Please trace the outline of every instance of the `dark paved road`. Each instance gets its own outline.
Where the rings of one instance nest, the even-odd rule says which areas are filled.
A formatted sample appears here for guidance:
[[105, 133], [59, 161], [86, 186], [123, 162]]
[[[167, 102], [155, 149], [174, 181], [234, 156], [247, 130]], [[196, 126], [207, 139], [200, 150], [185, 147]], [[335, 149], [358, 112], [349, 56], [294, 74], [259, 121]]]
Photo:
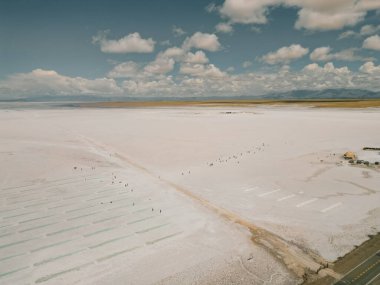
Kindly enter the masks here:
[[339, 281], [334, 285], [345, 285], [350, 284], [357, 285], [378, 284], [380, 277], [380, 251], [379, 251], [373, 255], [354, 268], [349, 272]]

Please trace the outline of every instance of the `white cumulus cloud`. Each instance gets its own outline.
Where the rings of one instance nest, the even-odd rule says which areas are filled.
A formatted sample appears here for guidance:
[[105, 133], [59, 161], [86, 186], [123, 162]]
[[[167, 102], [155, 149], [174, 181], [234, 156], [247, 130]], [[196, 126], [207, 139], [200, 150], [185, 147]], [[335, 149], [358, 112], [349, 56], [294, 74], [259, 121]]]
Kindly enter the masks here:
[[319, 66], [318, 64], [314, 63], [306, 65], [303, 70], [307, 72], [311, 72], [328, 73], [342, 74], [346, 74], [350, 73], [350, 70], [346, 67], [336, 68], [332, 62], [328, 62], [323, 66]]
[[370, 59], [355, 54], [355, 52], [359, 49], [353, 48], [347, 49], [334, 53], [333, 53], [331, 48], [329, 47], [319, 47], [314, 50], [310, 55], [310, 59], [313, 61], [330, 61], [334, 60], [349, 61], [366, 61]]
[[107, 78], [89, 79], [78, 77], [71, 77], [62, 75], [53, 70], [36, 69], [28, 73], [18, 73], [10, 76], [6, 79], [0, 82], [0, 94], [9, 93], [19, 94], [19, 95], [24, 96], [59, 95], [101, 95], [106, 96], [110, 94], [117, 95], [122, 93], [122, 89], [117, 84], [114, 79]]
[[376, 35], [369, 37], [368, 38], [364, 40], [363, 44], [363, 48], [374, 50], [380, 51], [380, 36]]
[[360, 31], [360, 35], [365, 36], [372, 35], [380, 31], [380, 25], [376, 26], [372, 25], [365, 25], [361, 27]]
[[209, 60], [203, 51], [196, 51], [195, 53], [189, 52], [186, 55], [183, 59], [184, 62], [197, 64], [204, 64], [209, 62]]
[[186, 34], [186, 32], [181, 28], [174, 25], [172, 28], [172, 31], [175, 37], [179, 37]]
[[286, 47], [282, 47], [276, 51], [275, 52], [271, 52], [263, 56], [261, 59], [265, 62], [269, 64], [286, 63], [287, 63], [293, 60], [298, 59], [308, 54], [309, 50], [308, 48], [305, 48], [298, 44], [294, 44]]
[[212, 52], [219, 50], [221, 46], [219, 42], [218, 37], [214, 34], [210, 34], [206, 33], [196, 32], [190, 37], [186, 38], [182, 46], [182, 48], [186, 50], [190, 50], [192, 48], [201, 49], [209, 51], [214, 51]]
[[367, 62], [363, 64], [359, 69], [361, 72], [371, 74], [376, 73], [380, 75], [380, 65], [376, 65], [372, 62]]
[[353, 37], [358, 37], [360, 34], [352, 30], [347, 30], [349, 31], [342, 32], [338, 37], [339, 41], [340, 40]]
[[276, 4], [280, 1], [274, 0], [225, 0], [222, 6], [219, 11], [223, 17], [230, 19], [232, 23], [253, 24], [263, 24], [267, 23], [267, 19], [268, 9], [270, 5]]
[[136, 32], [116, 40], [111, 40], [107, 39], [107, 32], [102, 32], [93, 37], [93, 44], [99, 44], [102, 52], [107, 53], [150, 53], [154, 51], [155, 41], [151, 38], [145, 39], [141, 37], [139, 33]]
[[136, 77], [140, 71], [140, 66], [136, 63], [132, 61], [128, 61], [117, 65], [109, 72], [108, 73], [108, 77], [115, 78], [121, 78]]
[[175, 62], [174, 59], [163, 56], [159, 54], [154, 61], [150, 62], [149, 64], [144, 67], [144, 71], [150, 74], [165, 74], [173, 70]]
[[242, 67], [245, 68], [247, 68], [251, 66], [252, 66], [252, 62], [250, 61], [245, 61], [242, 63]]
[[175, 47], [171, 47], [167, 49], [163, 52], [163, 54], [164, 56], [176, 59], [177, 60], [178, 60], [184, 56], [185, 52], [182, 48]]
[[300, 29], [302, 28], [310, 30], [333, 30], [340, 29], [346, 26], [352, 26], [363, 20], [368, 11], [380, 9], [380, 1], [376, 0], [286, 0], [225, 0], [220, 7], [214, 5], [212, 11], [218, 10], [222, 17], [228, 19], [231, 23], [250, 24], [266, 24], [268, 21], [268, 15], [270, 12], [270, 8], [277, 6], [295, 7], [298, 11], [298, 18], [295, 24], [295, 28]]
[[223, 33], [231, 33], [233, 32], [233, 28], [231, 24], [229, 23], [218, 23], [215, 27], [216, 32]]
[[363, 36], [367, 36], [375, 34], [380, 31], [380, 25], [376, 26], [372, 25], [366, 25], [362, 26], [359, 32], [354, 32], [356, 31], [350, 30], [346, 31], [340, 34], [338, 38], [339, 40], [352, 37], [355, 38], [359, 38]]
[[298, 19], [295, 24], [295, 28], [299, 29], [304, 28], [310, 30], [337, 30], [342, 28], [346, 26], [353, 26], [357, 23], [363, 20], [366, 13], [362, 11], [357, 11], [355, 8], [338, 11], [335, 11], [331, 13], [323, 11], [311, 9], [303, 8], [298, 13]]
[[226, 74], [227, 73], [223, 72], [218, 68], [215, 65], [211, 64], [203, 65], [205, 64], [198, 64], [182, 63], [180, 69], [179, 73], [190, 75], [195, 77], [216, 78], [220, 78], [225, 76]]

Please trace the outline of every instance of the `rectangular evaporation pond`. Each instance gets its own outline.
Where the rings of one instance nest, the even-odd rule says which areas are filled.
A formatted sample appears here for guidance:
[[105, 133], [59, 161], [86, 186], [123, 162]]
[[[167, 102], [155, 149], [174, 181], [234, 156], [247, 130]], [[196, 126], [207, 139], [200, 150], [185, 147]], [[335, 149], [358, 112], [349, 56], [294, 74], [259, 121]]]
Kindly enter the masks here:
[[34, 249], [30, 251], [32, 253], [43, 250], [48, 248], [52, 248], [52, 247], [61, 245], [69, 242], [73, 240], [71, 239], [67, 239], [69, 240], [66, 240], [50, 244]]
[[47, 186], [46, 188], [48, 188], [60, 186], [71, 184], [79, 182], [84, 182], [84, 178], [82, 179], [81, 179], [73, 181], [63, 182]]
[[66, 203], [68, 204], [59, 205], [47, 208], [50, 210], [51, 209], [55, 209], [68, 206], [72, 205], [72, 203]]
[[[39, 187], [33, 187], [35, 188], [30, 188], [24, 189], [19, 191], [18, 194], [27, 192], [35, 190], [40, 191], [42, 191], [46, 189], [42, 189]], [[33, 192], [30, 194], [34, 194]]]
[[146, 220], [154, 218], [156, 216], [151, 216], [147, 217], [133, 221], [128, 223], [129, 225], [132, 224], [138, 223]]
[[83, 237], [88, 237], [92, 236], [105, 232], [115, 229], [117, 227], [110, 227], [112, 228], [107, 228], [103, 229], [93, 232], [86, 234], [83, 235]]
[[22, 230], [19, 231], [19, 233], [27, 232], [30, 231], [38, 229], [47, 227], [51, 225], [57, 224], [60, 222], [55, 222], [51, 223], [40, 225], [33, 227]]
[[91, 205], [83, 207], [77, 208], [70, 210], [69, 210], [64, 213], [69, 213], [79, 211], [86, 209], [92, 208], [98, 206], [98, 204], [94, 204], [96, 205]]
[[63, 271], [58, 272], [42, 277], [36, 280], [35, 283], [40, 283], [45, 282], [49, 280], [57, 277], [74, 271], [78, 271], [93, 264], [93, 262], [89, 262], [78, 266], [67, 269]]
[[23, 266], [25, 267], [18, 268], [11, 271], [0, 273], [0, 278], [5, 277], [14, 273], [17, 273], [18, 272], [26, 269], [30, 267], [28, 266]]
[[50, 215], [46, 216], [35, 218], [30, 219], [18, 222], [20, 223], [18, 224], [27, 223], [33, 221], [44, 219], [55, 216], [56, 215]]
[[158, 229], [164, 227], [170, 224], [171, 223], [166, 223], [164, 224], [163, 224], [155, 226], [145, 229], [137, 231], [135, 232], [139, 234], [145, 233], [156, 229]]
[[[87, 178], [87, 177], [85, 178], [88, 180], [93, 180], [100, 179], [104, 179], [101, 177]], [[95, 175], [96, 174], [90, 176], [90, 177]]]
[[[83, 176], [76, 176], [74, 177], [70, 176], [72, 177], [63, 178], [59, 179], [51, 180], [44, 182], [47, 184], [59, 182], [63, 182], [68, 181], [73, 182], [77, 182], [81, 181], [85, 178], [87, 177]], [[94, 174], [92, 175], [87, 175], [90, 177], [94, 175]]]
[[92, 195], [92, 193], [85, 193], [87, 194], [83, 194], [67, 197], [62, 199], [64, 200], [66, 200], [64, 201], [68, 200], [81, 197]]
[[134, 211], [131, 213], [136, 213], [143, 212], [149, 210], [151, 210], [151, 207], [147, 207], [149, 208], [145, 208]]
[[28, 185], [24, 185], [12, 187], [9, 187], [0, 189], [0, 191], [12, 190], [26, 187], [35, 186], [37, 185], [33, 184], [30, 184]]
[[119, 215], [106, 218], [99, 220], [93, 222], [93, 224], [95, 224], [107, 221], [114, 219], [116, 219], [127, 215], [127, 213], [126, 213]]
[[6, 228], [12, 226], [12, 224], [8, 224], [6, 225], [2, 225], [1, 224], [0, 229], [2, 228]]
[[78, 216], [66, 219], [68, 220], [66, 221], [70, 221], [79, 219], [84, 218], [86, 217], [95, 215], [102, 212], [103, 211], [95, 211], [97, 212], [93, 212], [91, 213], [85, 214]]
[[1, 258], [0, 257], [0, 262], [3, 261], [11, 259], [16, 257], [25, 255], [25, 253], [20, 253], [22, 254], [18, 254], [5, 257]]
[[[8, 196], [4, 195], [2, 195], [1, 200], [2, 198], [3, 202], [7, 201], [10, 204], [17, 204], [18, 202], [17, 200], [21, 198], [24, 198], [28, 196], [28, 194], [21, 193], [17, 193], [17, 194], [10, 195], [10, 193]], [[31, 195], [35, 195], [35, 193], [30, 193], [29, 196]], [[32, 200], [30, 197], [27, 201]]]
[[55, 201], [50, 201], [47, 199], [42, 202], [37, 203], [24, 206], [24, 208], [31, 208], [33, 207], [42, 205], [52, 203], [50, 202], [54, 202]]
[[21, 208], [15, 208], [13, 209], [9, 209], [0, 211], [0, 214], [5, 213], [7, 213], [13, 211], [23, 209]]
[[111, 188], [101, 190], [96, 192], [97, 193], [112, 192], [118, 191], [120, 189], [116, 189], [113, 187], [109, 187]]
[[11, 205], [16, 205], [32, 201], [41, 200], [41, 198], [39, 197], [37, 198], [30, 199], [30, 198], [24, 200], [18, 201], [12, 201], [8, 200], [8, 204]]
[[120, 255], [125, 253], [130, 252], [139, 248], [141, 248], [141, 246], [138, 246], [134, 247], [124, 250], [117, 252], [114, 253], [100, 258], [96, 260], [99, 262], [101, 262], [109, 259]]
[[111, 211], [124, 208], [128, 208], [133, 206], [133, 204], [126, 204], [116, 207], [107, 209], [107, 211]]
[[76, 226], [67, 228], [54, 232], [46, 234], [47, 236], [51, 236], [66, 232], [78, 229], [87, 226], [85, 225], [80, 225]]
[[150, 241], [147, 241], [146, 244], [151, 245], [166, 239], [168, 239], [172, 237], [176, 236], [182, 233], [183, 232], [179, 232], [175, 233], [162, 237], [161, 238]]
[[0, 238], [8, 236], [14, 233], [5, 233], [7, 234], [2, 234], [1, 233]]
[[115, 200], [114, 203], [118, 203], [118, 202], [131, 199], [131, 197], [125, 197], [127, 198], [123, 198]]
[[133, 236], [133, 234], [130, 234], [116, 238], [106, 241], [103, 242], [92, 246], [89, 246], [90, 249], [93, 249], [104, 245], [118, 241], [129, 237]]
[[109, 197], [111, 195], [105, 195], [103, 196], [97, 197], [86, 200], [86, 202], [97, 200]]
[[25, 243], [32, 240], [38, 239], [41, 237], [37, 237], [33, 238], [19, 241], [11, 242], [13, 243], [4, 244], [0, 244], [0, 249], [16, 245], [20, 244]]
[[39, 266], [48, 263], [53, 262], [62, 258], [68, 257], [76, 254], [88, 250], [86, 249], [82, 249], [61, 255], [46, 259], [36, 263], [34, 263], [34, 266]]
[[38, 213], [36, 212], [26, 212], [28, 213], [24, 213], [10, 216], [3, 217], [3, 219], [9, 219], [17, 217], [19, 217], [31, 214]]

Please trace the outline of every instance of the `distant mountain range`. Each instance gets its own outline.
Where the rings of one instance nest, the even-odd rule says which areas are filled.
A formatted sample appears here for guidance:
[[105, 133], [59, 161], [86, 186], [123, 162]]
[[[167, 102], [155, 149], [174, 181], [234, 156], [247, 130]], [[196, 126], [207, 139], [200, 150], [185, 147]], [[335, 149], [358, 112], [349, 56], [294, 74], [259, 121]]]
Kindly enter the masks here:
[[380, 99], [380, 91], [373, 91], [358, 89], [326, 89], [324, 90], [296, 90], [292, 91], [268, 93], [263, 95], [257, 96], [216, 96], [183, 97], [138, 97], [120, 96], [116, 97], [102, 96], [82, 95], [74, 96], [76, 95], [44, 96], [35, 96], [28, 98], [21, 98], [9, 100], [0, 100], [3, 102], [83, 102], [126, 101], [136, 102], [147, 101], [204, 101], [227, 100], [255, 100], [259, 99], [276, 100], [293, 100], [328, 99]]
[[376, 99], [374, 98], [380, 99], [380, 91], [376, 92], [367, 90], [357, 89], [327, 89], [323, 90], [297, 90], [285, 92], [277, 93], [270, 93], [259, 97], [265, 99], [326, 99]]

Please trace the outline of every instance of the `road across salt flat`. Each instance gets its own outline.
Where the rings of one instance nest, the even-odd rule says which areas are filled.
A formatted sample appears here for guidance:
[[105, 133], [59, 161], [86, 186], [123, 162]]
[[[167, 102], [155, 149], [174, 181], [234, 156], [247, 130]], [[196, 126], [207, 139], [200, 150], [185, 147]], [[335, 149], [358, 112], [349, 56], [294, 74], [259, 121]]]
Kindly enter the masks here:
[[377, 252], [359, 264], [347, 273], [342, 279], [335, 283], [337, 285], [355, 284], [356, 285], [367, 285], [374, 284], [380, 281], [380, 251]]

